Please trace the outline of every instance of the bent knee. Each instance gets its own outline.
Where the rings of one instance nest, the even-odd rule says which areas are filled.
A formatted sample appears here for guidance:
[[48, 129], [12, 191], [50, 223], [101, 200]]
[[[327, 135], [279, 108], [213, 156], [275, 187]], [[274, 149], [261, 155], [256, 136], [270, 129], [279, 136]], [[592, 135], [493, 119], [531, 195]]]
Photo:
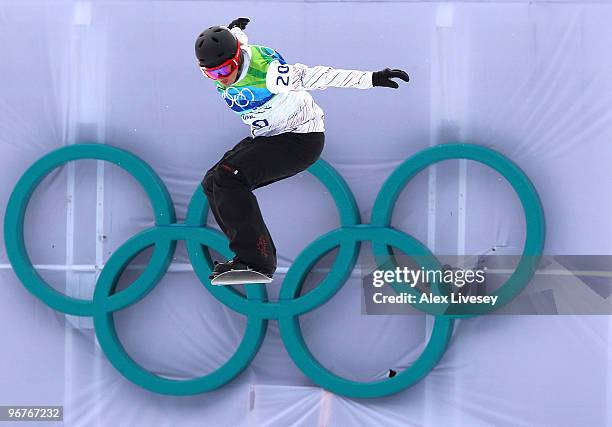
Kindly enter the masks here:
[[230, 164], [226, 163], [222, 163], [216, 167], [212, 174], [212, 178], [217, 185], [230, 185], [238, 183], [245, 186], [249, 188], [249, 183], [244, 175], [241, 170]]

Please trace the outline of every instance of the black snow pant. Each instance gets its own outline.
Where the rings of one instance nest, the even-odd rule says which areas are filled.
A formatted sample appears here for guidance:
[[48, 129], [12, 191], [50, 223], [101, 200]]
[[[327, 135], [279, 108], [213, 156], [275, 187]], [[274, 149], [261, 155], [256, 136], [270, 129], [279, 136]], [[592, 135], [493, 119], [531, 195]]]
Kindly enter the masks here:
[[306, 169], [317, 161], [323, 149], [324, 143], [324, 132], [313, 132], [311, 133], [285, 133], [267, 137], [262, 136], [245, 138], [224, 154], [220, 161], [208, 170], [201, 184], [215, 218], [221, 229], [230, 241], [229, 247], [236, 255], [237, 260], [254, 268], [273, 273], [277, 266], [276, 250], [271, 236], [264, 222], [253, 190], [294, 175]]

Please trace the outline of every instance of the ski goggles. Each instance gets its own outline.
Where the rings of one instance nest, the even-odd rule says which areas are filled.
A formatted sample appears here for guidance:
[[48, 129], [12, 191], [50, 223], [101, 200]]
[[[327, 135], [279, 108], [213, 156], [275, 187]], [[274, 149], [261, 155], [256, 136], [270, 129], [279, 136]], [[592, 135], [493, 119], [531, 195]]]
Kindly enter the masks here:
[[198, 63], [203, 74], [203, 75], [211, 79], [216, 80], [221, 78], [226, 77], [233, 73], [239, 66], [239, 62], [240, 50], [241, 46], [239, 42], [237, 44], [237, 49], [234, 57], [229, 59], [218, 66], [209, 68], [201, 66], [198, 61]]

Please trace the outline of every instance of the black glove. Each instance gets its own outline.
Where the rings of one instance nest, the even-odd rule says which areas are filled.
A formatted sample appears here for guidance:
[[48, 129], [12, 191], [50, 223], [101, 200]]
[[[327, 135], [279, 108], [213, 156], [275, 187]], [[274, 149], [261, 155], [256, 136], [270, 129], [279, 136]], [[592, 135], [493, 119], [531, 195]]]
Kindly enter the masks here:
[[373, 72], [372, 79], [372, 83], [374, 87], [381, 87], [399, 88], [398, 83], [390, 79], [392, 78], [398, 78], [408, 83], [409, 79], [408, 74], [404, 71], [397, 69], [391, 69], [387, 68], [381, 71]]
[[250, 22], [250, 19], [242, 17], [243, 18], [238, 18], [232, 21], [228, 26], [229, 29], [236, 27], [241, 28], [239, 29], [244, 30], [249, 22]]

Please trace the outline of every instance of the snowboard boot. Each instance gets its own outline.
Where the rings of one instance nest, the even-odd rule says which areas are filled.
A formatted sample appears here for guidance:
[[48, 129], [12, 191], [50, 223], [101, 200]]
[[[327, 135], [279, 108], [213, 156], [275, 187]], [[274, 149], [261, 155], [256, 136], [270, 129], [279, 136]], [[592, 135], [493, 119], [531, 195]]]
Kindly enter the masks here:
[[251, 267], [246, 264], [239, 261], [235, 258], [230, 260], [222, 263], [214, 261], [214, 269], [210, 275], [208, 279], [213, 279], [220, 274], [233, 270], [242, 271], [247, 270], [251, 270], [263, 274], [271, 279], [273, 276], [273, 272], [267, 271], [262, 269]]

